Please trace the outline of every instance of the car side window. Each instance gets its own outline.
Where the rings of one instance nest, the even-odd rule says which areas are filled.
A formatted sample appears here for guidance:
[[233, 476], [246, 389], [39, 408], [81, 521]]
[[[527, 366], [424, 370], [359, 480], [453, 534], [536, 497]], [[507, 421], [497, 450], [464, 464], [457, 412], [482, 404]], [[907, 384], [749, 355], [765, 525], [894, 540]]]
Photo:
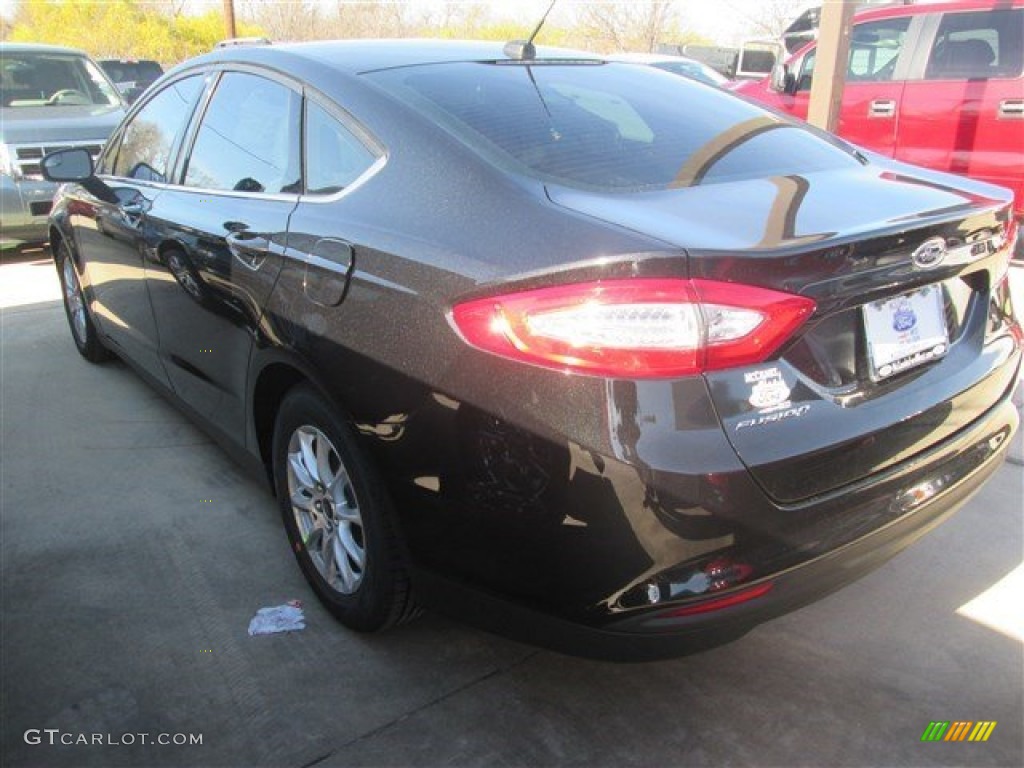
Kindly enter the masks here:
[[[892, 80], [896, 65], [903, 47], [910, 21], [909, 16], [865, 23], [855, 26], [851, 38], [848, 64], [846, 76], [847, 82], [886, 82]], [[797, 91], [810, 91], [816, 51], [812, 50], [805, 56], [798, 82]]]
[[184, 182], [186, 186], [208, 189], [274, 194], [279, 193], [298, 194], [301, 190], [300, 150], [301, 96], [284, 85], [260, 76], [238, 72], [228, 72], [222, 77], [203, 117], [187, 164]]
[[808, 92], [811, 90], [816, 54], [816, 49], [813, 49], [805, 55], [801, 66], [796, 89], [799, 92]]
[[190, 117], [192, 107], [203, 88], [203, 76], [195, 75], [174, 82], [155, 95], [132, 119], [121, 134], [121, 143], [115, 156], [105, 157], [100, 172], [106, 172], [108, 160], [113, 160], [113, 175], [147, 181], [166, 182], [175, 141]]
[[314, 101], [307, 99], [306, 116], [306, 191], [310, 194], [332, 194], [346, 188], [367, 170], [376, 161], [376, 154], [369, 149], [350, 131], [340, 122]]
[[925, 79], [981, 79], [995, 77], [1018, 77], [1024, 68], [1024, 8], [963, 13], [945, 13], [939, 26], [926, 70]]

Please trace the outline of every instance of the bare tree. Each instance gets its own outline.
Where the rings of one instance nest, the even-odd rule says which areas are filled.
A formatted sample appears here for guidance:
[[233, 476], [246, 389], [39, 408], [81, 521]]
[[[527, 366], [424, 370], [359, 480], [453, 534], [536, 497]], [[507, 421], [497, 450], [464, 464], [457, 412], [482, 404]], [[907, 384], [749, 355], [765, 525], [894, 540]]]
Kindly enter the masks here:
[[379, 38], [402, 37], [408, 29], [406, 18], [407, 7], [405, 3], [394, 2], [390, 0], [337, 0], [335, 15], [327, 24], [334, 36], [352, 38]]
[[165, 16], [176, 18], [182, 15], [189, 0], [149, 0], [146, 4], [149, 7]]
[[423, 8], [417, 21], [417, 26], [424, 29], [449, 33], [461, 31], [471, 31], [480, 27], [488, 14], [487, 6], [481, 2], [446, 2], [429, 4]]
[[324, 16], [319, 3], [314, 0], [292, 0], [286, 3], [279, 0], [253, 0], [244, 4], [238, 3], [240, 15], [258, 25], [271, 40], [280, 41], [297, 41], [315, 39], [325, 37]]
[[679, 19], [674, 0], [635, 0], [631, 2], [604, 2], [590, 3], [577, 7], [576, 30], [586, 41], [589, 47], [619, 51], [654, 51], [671, 24]]
[[812, 0], [725, 0], [723, 12], [734, 14], [746, 23], [754, 36], [777, 40], [802, 11], [815, 4]]

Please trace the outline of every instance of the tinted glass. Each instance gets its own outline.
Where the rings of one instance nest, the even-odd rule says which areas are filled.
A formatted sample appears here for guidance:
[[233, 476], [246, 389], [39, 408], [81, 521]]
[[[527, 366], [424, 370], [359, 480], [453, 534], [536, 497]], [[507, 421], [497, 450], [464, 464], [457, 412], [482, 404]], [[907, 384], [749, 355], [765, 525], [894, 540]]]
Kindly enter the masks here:
[[298, 193], [301, 189], [300, 152], [301, 97], [289, 88], [263, 77], [232, 72], [222, 78], [204, 115], [188, 162], [185, 179], [185, 185], [209, 189], [267, 193]]
[[[847, 82], [884, 82], [892, 80], [896, 65], [903, 46], [910, 21], [910, 17], [904, 17], [860, 24], [855, 27], [851, 39], [848, 66], [846, 76]], [[798, 84], [798, 91], [810, 91], [816, 52], [812, 50], [805, 56]]]
[[3, 107], [73, 106], [113, 106], [121, 103], [116, 91], [94, 63], [81, 56], [56, 53], [16, 52], [4, 52], [0, 62], [0, 97]]
[[716, 71], [702, 65], [696, 62], [678, 62], [667, 61], [663, 62], [658, 62], [653, 65], [657, 68], [704, 82], [715, 85], [720, 85], [728, 82], [727, 78], [721, 75]]
[[951, 79], [1005, 77], [1019, 76], [1024, 68], [1024, 8], [981, 12], [944, 14], [930, 57], [926, 72], [927, 79]]
[[306, 118], [307, 192], [314, 194], [329, 194], [342, 190], [354, 181], [372, 165], [377, 157], [335, 118], [314, 102], [308, 100]]
[[197, 75], [177, 81], [161, 90], [134, 116], [123, 132], [123, 138], [114, 163], [113, 175], [148, 181], [166, 182], [175, 141], [182, 131], [191, 114], [193, 106], [203, 87], [203, 78]]
[[641, 190], [761, 177], [763, 164], [734, 161], [726, 172], [714, 167], [747, 141], [759, 136], [758, 151], [770, 154], [774, 165], [792, 174], [858, 163], [850, 154], [796, 126], [728, 93], [647, 67], [613, 64], [540, 65], [460, 63], [384, 70], [368, 75], [399, 98], [411, 103], [497, 163], [552, 181], [602, 189]]
[[150, 82], [154, 81], [162, 74], [163, 70], [157, 62], [148, 60], [136, 61], [104, 60], [99, 63], [108, 76], [116, 83], [145, 81]]

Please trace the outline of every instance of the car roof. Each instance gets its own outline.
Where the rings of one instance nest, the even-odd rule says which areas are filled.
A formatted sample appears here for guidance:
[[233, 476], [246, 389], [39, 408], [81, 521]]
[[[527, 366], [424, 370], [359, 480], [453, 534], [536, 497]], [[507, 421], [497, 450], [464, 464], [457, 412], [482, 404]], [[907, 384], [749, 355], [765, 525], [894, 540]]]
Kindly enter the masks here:
[[[228, 62], [260, 63], [272, 66], [307, 61], [352, 74], [357, 74], [396, 67], [461, 62], [511, 60], [503, 51], [503, 43], [487, 41], [462, 41], [427, 39], [402, 39], [398, 40], [347, 40], [276, 44], [268, 46], [236, 46], [219, 49], [190, 61], [189, 64]], [[601, 61], [603, 57], [590, 53], [557, 48], [537, 47], [537, 60], [580, 60]]]
[[934, 0], [930, 2], [915, 3], [910, 5], [898, 4], [879, 6], [868, 6], [857, 12], [856, 17], [857, 21], [919, 15], [928, 13], [970, 11], [1018, 8], [1024, 8], [1024, 0], [957, 0], [944, 2], [940, 0]]
[[45, 53], [62, 53], [83, 56], [88, 56], [85, 51], [71, 47], [32, 43], [20, 43], [0, 42], [0, 50], [7, 54], [14, 53], [32, 52]]

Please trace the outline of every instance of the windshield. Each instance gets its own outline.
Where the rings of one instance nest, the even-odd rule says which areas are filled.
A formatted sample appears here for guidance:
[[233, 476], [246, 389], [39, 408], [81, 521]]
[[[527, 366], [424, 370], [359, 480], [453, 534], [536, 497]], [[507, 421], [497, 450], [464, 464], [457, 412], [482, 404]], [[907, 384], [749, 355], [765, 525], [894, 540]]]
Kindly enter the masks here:
[[114, 106], [122, 103], [115, 90], [96, 65], [85, 57], [72, 54], [31, 52], [5, 52], [0, 64], [0, 96], [4, 107], [73, 106]]
[[435, 64], [376, 71], [366, 75], [397, 97], [425, 113], [496, 163], [555, 183], [607, 190], [651, 190], [812, 172], [860, 165], [851, 153], [793, 122], [722, 91], [648, 67], [609, 63], [539, 63], [531, 65], [506, 62]]

